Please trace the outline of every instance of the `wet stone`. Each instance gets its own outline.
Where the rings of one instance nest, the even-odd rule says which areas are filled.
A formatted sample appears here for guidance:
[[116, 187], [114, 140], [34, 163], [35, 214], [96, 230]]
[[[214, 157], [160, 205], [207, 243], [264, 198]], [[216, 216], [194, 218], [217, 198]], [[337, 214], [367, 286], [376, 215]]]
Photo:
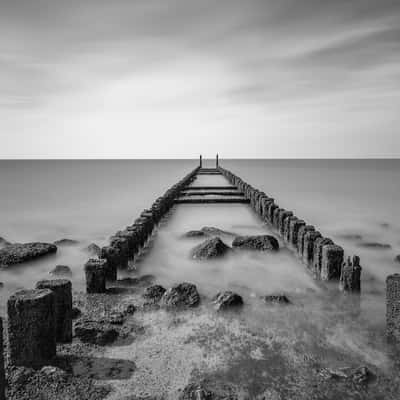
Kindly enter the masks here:
[[76, 319], [80, 317], [82, 313], [80, 309], [77, 307], [72, 307], [72, 310], [71, 315], [72, 319]]
[[95, 344], [102, 346], [109, 344], [115, 341], [119, 335], [119, 331], [110, 325], [103, 322], [98, 321], [86, 320], [79, 320], [75, 325], [75, 336], [79, 338], [82, 342], [86, 343]]
[[72, 239], [65, 238], [58, 240], [53, 243], [57, 246], [74, 246], [80, 243], [79, 242], [79, 241]]
[[279, 304], [290, 304], [290, 300], [288, 298], [285, 294], [274, 294], [270, 295], [267, 295], [263, 297], [263, 299], [266, 303]]
[[162, 297], [166, 291], [166, 289], [160, 285], [154, 285], [145, 289], [143, 296], [146, 299], [156, 303], [156, 302], [160, 301]]
[[217, 311], [220, 311], [239, 307], [243, 305], [243, 300], [241, 296], [231, 291], [224, 291], [226, 292], [221, 292], [216, 295], [213, 299], [212, 301], [214, 304]]
[[194, 248], [192, 251], [192, 258], [200, 260], [204, 260], [221, 257], [227, 253], [231, 248], [225, 244], [220, 238], [216, 237], [207, 240]]
[[25, 244], [16, 243], [6, 246], [0, 250], [0, 268], [29, 261], [51, 254], [55, 253], [57, 250], [57, 246], [53, 244], [36, 242], [31, 243], [23, 243]]
[[256, 235], [254, 236], [237, 236], [232, 243], [232, 247], [236, 248], [254, 250], [275, 250], [273, 251], [279, 250], [279, 243], [277, 239], [273, 236], [269, 235]]
[[69, 266], [63, 265], [57, 265], [54, 269], [49, 272], [49, 274], [56, 276], [72, 276], [72, 272]]
[[193, 307], [197, 306], [200, 302], [200, 296], [195, 285], [187, 282], [184, 282], [172, 287], [168, 289], [164, 294], [161, 299], [161, 304], [163, 307], [170, 308]]
[[36, 287], [38, 289], [49, 289], [54, 293], [55, 315], [56, 342], [64, 343], [72, 341], [72, 286], [70, 280], [60, 279], [55, 280], [44, 280], [37, 282]]

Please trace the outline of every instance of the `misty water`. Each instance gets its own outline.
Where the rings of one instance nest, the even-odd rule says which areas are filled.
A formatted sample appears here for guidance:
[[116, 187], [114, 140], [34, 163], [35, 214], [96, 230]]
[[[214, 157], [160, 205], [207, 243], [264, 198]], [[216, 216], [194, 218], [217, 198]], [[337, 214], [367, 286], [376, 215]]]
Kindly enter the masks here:
[[[185, 232], [207, 226], [216, 227], [232, 234], [276, 234], [245, 204], [176, 205], [161, 223], [146, 252], [136, 262], [132, 272], [121, 271], [120, 275], [154, 274], [158, 283], [168, 286], [183, 281], [194, 282], [205, 300], [199, 311], [187, 317], [187, 325], [181, 337], [167, 329], [171, 322], [165, 314], [152, 314], [152, 323], [159, 325], [159, 337], [148, 339], [148, 345], [155, 349], [161, 340], [164, 344], [156, 364], [142, 361], [144, 370], [175, 362], [183, 369], [190, 358], [190, 368], [203, 366], [205, 371], [222, 370], [226, 372], [225, 379], [244, 379], [232, 372], [235, 368], [250, 376], [253, 370], [255, 388], [265, 377], [265, 373], [282, 376], [290, 371], [287, 359], [299, 370], [302, 356], [325, 361], [325, 366], [338, 367], [367, 364], [386, 375], [398, 371], [392, 347], [385, 341], [385, 280], [387, 275], [400, 271], [400, 264], [395, 262], [395, 256], [400, 253], [400, 218], [397, 213], [400, 191], [396, 182], [400, 172], [400, 162], [392, 160], [328, 160], [324, 161], [310, 160], [227, 160], [221, 164], [273, 198], [281, 206], [290, 210], [342, 246], [348, 255], [360, 255], [362, 268], [362, 293], [359, 301], [351, 296], [340, 296], [336, 284], [322, 284], [313, 280], [296, 256], [281, 243], [282, 249], [278, 253], [236, 252], [220, 260], [203, 263], [190, 259], [190, 250], [203, 240], [181, 237]], [[0, 291], [1, 315], [5, 314], [5, 304], [9, 295], [17, 289], [33, 287], [36, 281], [51, 276], [47, 273], [58, 264], [69, 265], [73, 272], [72, 280], [74, 289], [81, 292], [84, 288], [83, 265], [89, 256], [84, 247], [93, 242], [102, 246], [113, 233], [129, 224], [162, 193], [196, 165], [195, 161], [0, 161], [0, 236], [12, 242], [43, 241], [51, 242], [65, 238], [79, 240], [75, 246], [60, 246], [56, 255], [0, 271], [0, 279], [5, 285]], [[245, 303], [244, 312], [223, 321], [225, 339], [230, 343], [230, 351], [222, 348], [220, 325], [206, 301], [218, 292], [225, 289], [234, 290], [243, 296]], [[176, 346], [188, 332], [196, 331], [203, 326], [208, 334], [202, 339], [221, 343], [221, 347], [201, 344], [208, 348], [201, 357], [190, 347], [185, 355], [179, 353]], [[105, 350], [107, 356], [120, 358], [139, 357], [144, 348], [142, 343]], [[290, 307], [267, 307], [260, 297], [271, 293], [286, 293], [293, 303]], [[203, 176], [197, 178], [192, 186], [229, 186], [227, 180], [221, 176]], [[138, 371], [134, 383], [116, 382], [120, 395], [149, 384]], [[159, 372], [157, 383], [161, 389], [171, 386], [171, 374]], [[242, 337], [247, 330], [257, 337], [268, 337], [268, 343], [261, 344]], [[371, 242], [390, 244], [388, 249], [369, 248], [362, 245]], [[229, 245], [235, 236], [227, 234], [220, 237]], [[286, 371], [271, 368], [275, 365], [286, 364]], [[234, 335], [240, 336], [240, 346], [234, 343]], [[278, 353], [285, 355], [285, 361], [280, 360]], [[142, 323], [151, 323], [144, 315]], [[225, 365], [229, 358], [231, 366]]]

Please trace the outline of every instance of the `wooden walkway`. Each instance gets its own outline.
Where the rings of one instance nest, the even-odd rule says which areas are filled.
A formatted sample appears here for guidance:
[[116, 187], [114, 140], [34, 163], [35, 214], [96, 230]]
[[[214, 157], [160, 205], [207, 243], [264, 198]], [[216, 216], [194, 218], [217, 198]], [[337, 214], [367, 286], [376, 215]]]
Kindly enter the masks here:
[[[180, 193], [179, 197], [173, 202], [176, 204], [215, 204], [219, 203], [228, 204], [233, 204], [240, 203], [247, 204], [251, 201], [245, 198], [243, 193], [234, 186], [186, 186]], [[200, 168], [195, 175], [200, 176], [206, 175], [213, 176], [219, 175], [223, 176], [219, 170], [214, 168]]]

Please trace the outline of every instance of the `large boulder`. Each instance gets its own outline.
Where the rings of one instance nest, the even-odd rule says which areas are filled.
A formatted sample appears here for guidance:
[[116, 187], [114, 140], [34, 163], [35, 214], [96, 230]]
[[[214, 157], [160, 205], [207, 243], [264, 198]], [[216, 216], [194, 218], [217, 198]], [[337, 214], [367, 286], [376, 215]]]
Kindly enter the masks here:
[[241, 296], [231, 291], [224, 291], [226, 292], [221, 292], [216, 295], [213, 299], [213, 304], [214, 302], [215, 308], [219, 311], [237, 307], [243, 305], [243, 300]]
[[275, 250], [273, 251], [279, 250], [279, 243], [277, 239], [273, 236], [269, 235], [257, 235], [253, 236], [240, 236], [236, 237], [232, 243], [232, 246], [235, 248], [255, 250]]
[[82, 342], [100, 345], [103, 346], [111, 343], [115, 341], [119, 335], [119, 332], [113, 327], [108, 323], [103, 322], [105, 321], [81, 320], [75, 324], [75, 336], [79, 338]]
[[57, 246], [53, 244], [37, 242], [33, 242], [31, 243], [17, 243], [5, 246], [4, 248], [0, 249], [0, 267], [7, 267], [11, 265], [22, 263], [28, 261], [53, 253], [57, 252]]
[[192, 258], [201, 260], [206, 259], [210, 259], [220, 257], [226, 254], [231, 248], [225, 244], [219, 237], [215, 237], [205, 241], [197, 246], [192, 250]]
[[166, 290], [163, 286], [159, 285], [153, 285], [146, 288], [143, 294], [143, 297], [148, 300], [155, 303], [159, 302], [166, 291]]
[[56, 276], [72, 276], [72, 273], [71, 268], [65, 265], [57, 265], [54, 269], [49, 272], [49, 274]]
[[170, 308], [177, 308], [194, 307], [198, 305], [200, 301], [200, 296], [195, 285], [187, 282], [183, 282], [173, 287], [168, 289], [163, 295], [161, 299], [161, 303], [163, 307]]

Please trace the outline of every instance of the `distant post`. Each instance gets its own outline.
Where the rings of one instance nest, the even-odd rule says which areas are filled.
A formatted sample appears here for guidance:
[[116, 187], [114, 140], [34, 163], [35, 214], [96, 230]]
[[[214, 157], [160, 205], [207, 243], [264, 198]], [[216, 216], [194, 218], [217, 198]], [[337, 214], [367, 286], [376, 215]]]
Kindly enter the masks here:
[[216, 168], [220, 167], [219, 166], [219, 157], [217, 152], [216, 157]]
[[2, 320], [0, 317], [0, 400], [5, 400], [5, 378], [4, 359], [4, 355], [3, 350], [4, 352], [3, 345], [3, 329]]
[[200, 155], [200, 168], [202, 168], [202, 155]]

